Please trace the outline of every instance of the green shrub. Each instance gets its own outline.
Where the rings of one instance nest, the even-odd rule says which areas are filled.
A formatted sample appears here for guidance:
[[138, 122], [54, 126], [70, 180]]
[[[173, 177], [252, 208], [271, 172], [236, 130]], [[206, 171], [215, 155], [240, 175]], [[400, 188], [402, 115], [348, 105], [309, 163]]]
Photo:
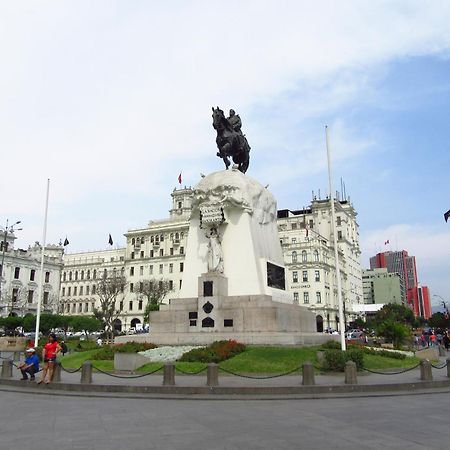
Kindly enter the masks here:
[[321, 348], [326, 349], [333, 349], [340, 350], [341, 348], [341, 343], [335, 340], [330, 340], [321, 345]]
[[195, 349], [192, 350], [183, 354], [179, 361], [186, 362], [218, 363], [234, 356], [244, 351], [246, 346], [234, 340], [229, 340], [227, 341], [216, 341], [207, 347]]
[[323, 369], [330, 371], [344, 371], [346, 362], [348, 361], [352, 361], [356, 363], [357, 369], [362, 369], [364, 364], [363, 363], [363, 352], [358, 349], [352, 349], [345, 351], [334, 349], [327, 349], [324, 353], [324, 358]]
[[157, 345], [150, 343], [146, 343], [128, 342], [128, 343], [109, 346], [99, 347], [99, 351], [94, 354], [93, 359], [98, 360], [114, 360], [114, 353], [135, 353], [155, 348], [157, 348]]

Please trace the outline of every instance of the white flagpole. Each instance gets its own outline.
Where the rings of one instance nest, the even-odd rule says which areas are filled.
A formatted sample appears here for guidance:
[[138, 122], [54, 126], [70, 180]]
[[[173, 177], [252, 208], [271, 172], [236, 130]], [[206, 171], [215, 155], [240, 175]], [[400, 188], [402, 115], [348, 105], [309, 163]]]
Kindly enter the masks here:
[[337, 238], [336, 222], [333, 190], [331, 162], [331, 155], [329, 141], [328, 128], [326, 125], [325, 129], [327, 154], [329, 183], [329, 193], [331, 206], [331, 216], [332, 222], [333, 240], [335, 259], [336, 279], [337, 285], [339, 325], [341, 348], [344, 352], [346, 350], [345, 333], [344, 310], [343, 306], [341, 282], [339, 256]]
[[36, 321], [36, 325], [34, 347], [38, 347], [40, 324], [41, 306], [43, 290], [44, 276], [44, 255], [46, 243], [47, 224], [48, 206], [49, 196], [50, 178], [47, 181], [47, 189], [46, 196], [45, 211], [43, 232], [41, 256], [40, 273], [40, 277], [38, 291], [38, 299]]

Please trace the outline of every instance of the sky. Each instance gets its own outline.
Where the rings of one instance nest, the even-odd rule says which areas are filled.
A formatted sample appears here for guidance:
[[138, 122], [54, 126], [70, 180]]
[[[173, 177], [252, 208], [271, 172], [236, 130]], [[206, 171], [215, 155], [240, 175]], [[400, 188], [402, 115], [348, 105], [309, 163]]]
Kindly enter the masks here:
[[0, 225], [20, 220], [23, 230], [17, 232], [17, 246], [24, 248], [42, 238], [46, 180], [51, 179], [47, 242], [56, 243], [68, 236], [69, 252], [107, 249], [109, 232], [118, 246], [125, 244], [124, 231], [146, 225], [149, 220], [167, 217], [178, 175], [182, 171], [183, 185], [195, 186], [201, 174], [223, 169], [216, 152], [210, 107], [233, 108], [241, 116], [244, 131], [252, 148], [248, 175], [269, 186], [280, 208], [297, 209], [310, 204], [312, 193], [325, 195], [328, 187], [324, 127], [329, 126], [335, 189], [340, 190], [341, 177], [359, 217], [362, 267], [369, 267], [368, 258], [378, 251], [404, 249], [416, 256], [420, 282], [430, 287], [431, 293], [450, 301], [450, 223], [446, 224], [442, 214], [450, 209], [449, 153], [450, 59], [450, 1], [263, 1], [189, 1], [65, 0], [18, 1], [0, 0], [0, 193]]

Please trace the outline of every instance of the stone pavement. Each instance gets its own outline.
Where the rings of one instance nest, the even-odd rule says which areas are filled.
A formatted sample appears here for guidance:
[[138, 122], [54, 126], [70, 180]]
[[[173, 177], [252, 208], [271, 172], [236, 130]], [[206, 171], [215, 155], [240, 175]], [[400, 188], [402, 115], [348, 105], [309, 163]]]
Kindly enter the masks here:
[[208, 401], [111, 398], [66, 397], [0, 392], [0, 450], [9, 450], [15, 448], [31, 448], [35, 450], [142, 450], [152, 449], [237, 450], [269, 449], [274, 450], [307, 449], [365, 450], [396, 449], [401, 450], [448, 449], [450, 406], [450, 394], [369, 398], [346, 398], [319, 400], [230, 401], [212, 400]]

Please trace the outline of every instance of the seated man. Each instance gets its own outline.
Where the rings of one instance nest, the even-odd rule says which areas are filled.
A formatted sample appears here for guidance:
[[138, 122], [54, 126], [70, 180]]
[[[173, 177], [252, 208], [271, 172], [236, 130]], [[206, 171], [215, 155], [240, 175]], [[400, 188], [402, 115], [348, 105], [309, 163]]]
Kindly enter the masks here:
[[28, 373], [30, 376], [31, 381], [35, 380], [35, 375], [39, 370], [39, 359], [35, 352], [35, 348], [28, 348], [26, 351], [26, 357], [25, 362], [18, 366], [22, 373], [22, 377], [21, 380], [28, 380]]

